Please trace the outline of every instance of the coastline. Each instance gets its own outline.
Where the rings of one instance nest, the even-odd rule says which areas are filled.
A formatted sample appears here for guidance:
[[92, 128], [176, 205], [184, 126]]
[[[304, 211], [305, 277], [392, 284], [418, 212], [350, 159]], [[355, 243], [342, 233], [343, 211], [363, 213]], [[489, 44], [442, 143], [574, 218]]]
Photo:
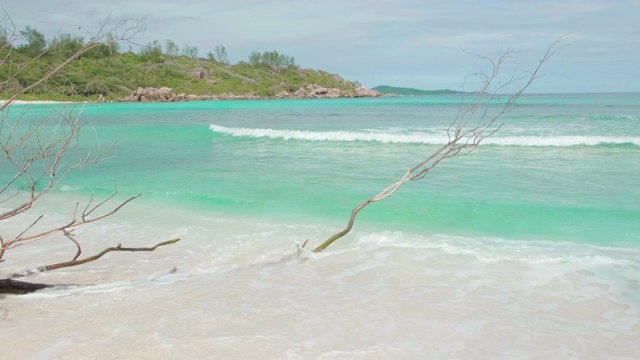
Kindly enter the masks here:
[[[316, 84], [309, 84], [305, 87], [301, 87], [296, 91], [292, 93], [286, 91], [282, 91], [274, 95], [264, 96], [251, 92], [239, 95], [231, 93], [201, 95], [181, 93], [177, 95], [172, 88], [164, 87], [159, 88], [149, 87], [139, 87], [126, 97], [117, 99], [109, 102], [181, 102], [215, 100], [256, 100], [279, 99], [307, 99], [330, 98], [351, 98], [374, 97], [392, 97], [396, 94], [385, 94], [360, 86], [352, 92], [348, 91], [344, 91], [337, 88], [326, 88]], [[108, 101], [101, 94], [96, 101], [87, 100], [83, 101], [60, 101], [38, 100], [12, 100], [13, 105], [38, 104], [85, 103], [92, 102], [103, 103]], [[0, 106], [5, 106], [7, 100], [0, 100]]]
[[[70, 103], [74, 103], [76, 102], [66, 101], [59, 101], [39, 100], [13, 100], [11, 105], [17, 105], [38, 104], [59, 104]], [[0, 106], [4, 106], [7, 102], [9, 100], [0, 100]]]
[[[184, 93], [176, 94], [172, 88], [166, 87], [157, 88], [153, 87], [139, 87], [126, 97], [117, 99], [109, 102], [182, 102], [212, 100], [255, 100], [278, 99], [303, 99], [326, 98], [347, 98], [370, 97], [383, 97], [396, 96], [393, 94], [385, 94], [360, 86], [352, 92], [341, 90], [337, 88], [326, 88], [316, 84], [309, 84], [305, 87], [300, 87], [295, 93], [290, 93], [286, 91], [282, 91], [274, 95], [266, 96], [258, 95], [254, 92], [236, 95], [232, 93], [212, 94], [204, 95], [188, 94]], [[101, 94], [96, 101], [84, 100], [86, 101], [60, 101], [38, 100], [13, 100], [12, 105], [41, 104], [84, 103], [92, 102], [103, 103], [108, 101]], [[0, 106], [5, 106], [8, 100], [0, 100]]]

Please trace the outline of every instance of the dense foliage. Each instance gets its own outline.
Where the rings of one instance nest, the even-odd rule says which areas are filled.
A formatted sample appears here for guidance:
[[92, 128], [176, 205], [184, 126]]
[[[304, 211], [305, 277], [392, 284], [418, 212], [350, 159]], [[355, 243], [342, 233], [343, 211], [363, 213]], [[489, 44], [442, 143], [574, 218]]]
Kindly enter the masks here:
[[[332, 87], [349, 92], [355, 90], [357, 83], [346, 81], [336, 75], [318, 70], [304, 69], [296, 65], [293, 57], [273, 51], [261, 53], [252, 52], [247, 62], [241, 61], [233, 65], [229, 63], [227, 51], [223, 45], [218, 45], [204, 58], [198, 57], [198, 48], [187, 45], [180, 47], [171, 40], [162, 43], [155, 41], [136, 52], [129, 49], [122, 51], [116, 41], [107, 41], [85, 53], [61, 70], [47, 82], [23, 95], [22, 99], [57, 100], [95, 100], [101, 95], [110, 100], [125, 97], [138, 87], [170, 87], [177, 93], [202, 95], [209, 94], [244, 94], [252, 92], [262, 96], [270, 96], [282, 91], [294, 92], [307, 84], [315, 84], [325, 87]], [[49, 41], [33, 27], [27, 27], [20, 33], [23, 44], [17, 45], [4, 43], [0, 50], [0, 99], [19, 91], [40, 78], [85, 45], [88, 40], [62, 33]], [[0, 33], [0, 43], [4, 39]]]

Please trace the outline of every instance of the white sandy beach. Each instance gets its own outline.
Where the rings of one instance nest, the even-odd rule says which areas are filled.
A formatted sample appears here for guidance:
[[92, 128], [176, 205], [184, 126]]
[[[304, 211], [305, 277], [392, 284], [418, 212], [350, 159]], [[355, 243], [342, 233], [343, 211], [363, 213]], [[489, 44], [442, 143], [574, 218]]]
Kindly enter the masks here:
[[[52, 101], [32, 100], [15, 100], [11, 103], [14, 105], [18, 105], [37, 104], [55, 104], [68, 103], [72, 103], [74, 102], [66, 101]], [[6, 105], [7, 100], [0, 100], [0, 104], [4, 105], [5, 103]]]

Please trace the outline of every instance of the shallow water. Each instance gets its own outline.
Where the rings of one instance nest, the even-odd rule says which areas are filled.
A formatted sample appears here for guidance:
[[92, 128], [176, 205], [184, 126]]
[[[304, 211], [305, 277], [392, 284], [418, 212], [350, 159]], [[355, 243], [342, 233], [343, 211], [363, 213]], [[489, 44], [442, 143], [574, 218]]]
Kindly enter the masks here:
[[[508, 120], [514, 125], [472, 155], [445, 163], [424, 182], [413, 183], [390, 199], [365, 209], [352, 233], [321, 254], [294, 253], [305, 238], [315, 245], [343, 227], [350, 209], [388, 183], [416, 156], [437, 145], [444, 115], [458, 104], [451, 98], [369, 99], [337, 101], [229, 102], [177, 104], [101, 105], [96, 129], [102, 141], [121, 138], [113, 157], [96, 168], [84, 168], [68, 178], [61, 190], [45, 199], [35, 213], [49, 212], [45, 221], [56, 224], [69, 218], [76, 200], [111, 192], [112, 180], [117, 178], [121, 199], [141, 191], [144, 195], [108, 220], [77, 230], [88, 255], [114, 245], [143, 246], [180, 236], [181, 242], [149, 253], [110, 253], [101, 260], [84, 266], [29, 276], [28, 281], [65, 284], [33, 294], [0, 299], [0, 345], [11, 358], [364, 358], [636, 359], [639, 355], [640, 321], [640, 166], [640, 121], [636, 95], [531, 96]], [[0, 268], [4, 275], [48, 262], [66, 261], [75, 248], [65, 239], [52, 239], [49, 247], [27, 246], [14, 250]], [[1, 225], [2, 235], [18, 232], [33, 220], [29, 217]], [[97, 115], [97, 110], [87, 107], [86, 116]]]
[[[92, 242], [105, 233], [126, 244], [143, 245], [180, 235], [183, 241], [149, 254], [111, 254], [94, 264], [28, 277], [32, 281], [70, 284], [28, 295], [4, 298], [0, 304], [3, 326], [0, 336], [4, 351], [16, 358], [420, 358], [427, 356], [434, 358], [608, 358], [631, 359], [636, 357], [640, 323], [639, 280], [640, 276], [640, 250], [631, 248], [611, 248], [570, 243], [524, 242], [491, 238], [467, 238], [359, 230], [341, 244], [322, 254], [307, 254], [291, 258], [295, 242], [310, 234], [325, 233], [330, 230], [322, 226], [264, 222], [256, 219], [228, 218], [216, 213], [190, 213], [150, 209], [136, 205], [123, 212], [119, 217], [152, 218], [158, 223], [152, 227], [123, 226], [120, 222], [101, 226], [101, 231], [84, 230]], [[61, 241], [54, 253], [68, 256], [68, 246]]]

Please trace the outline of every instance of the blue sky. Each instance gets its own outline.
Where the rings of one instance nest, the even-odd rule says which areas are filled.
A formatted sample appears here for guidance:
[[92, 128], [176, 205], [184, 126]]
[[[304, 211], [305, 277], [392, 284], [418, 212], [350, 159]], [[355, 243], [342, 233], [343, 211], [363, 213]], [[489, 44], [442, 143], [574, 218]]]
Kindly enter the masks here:
[[173, 40], [178, 45], [197, 46], [202, 58], [218, 44], [225, 45], [232, 63], [246, 59], [253, 49], [260, 52], [274, 50], [295, 57], [296, 63], [306, 68], [322, 69], [362, 83], [366, 86], [387, 85], [432, 89], [473, 90], [462, 86], [465, 76], [486, 69], [486, 65], [464, 51], [495, 57], [504, 49], [521, 50], [512, 65], [529, 69], [555, 39], [564, 34], [563, 48], [543, 69], [550, 74], [538, 80], [531, 92], [640, 92], [640, 0], [564, 0], [560, 1], [488, 0], [415, 1], [395, 0], [308, 1], [236, 0], [203, 1], [185, 0], [100, 0], [0, 0], [2, 6], [19, 29], [29, 24], [49, 37], [59, 32], [85, 36], [79, 28], [95, 29], [98, 22], [110, 15], [112, 19], [146, 16], [146, 29], [140, 42]]

